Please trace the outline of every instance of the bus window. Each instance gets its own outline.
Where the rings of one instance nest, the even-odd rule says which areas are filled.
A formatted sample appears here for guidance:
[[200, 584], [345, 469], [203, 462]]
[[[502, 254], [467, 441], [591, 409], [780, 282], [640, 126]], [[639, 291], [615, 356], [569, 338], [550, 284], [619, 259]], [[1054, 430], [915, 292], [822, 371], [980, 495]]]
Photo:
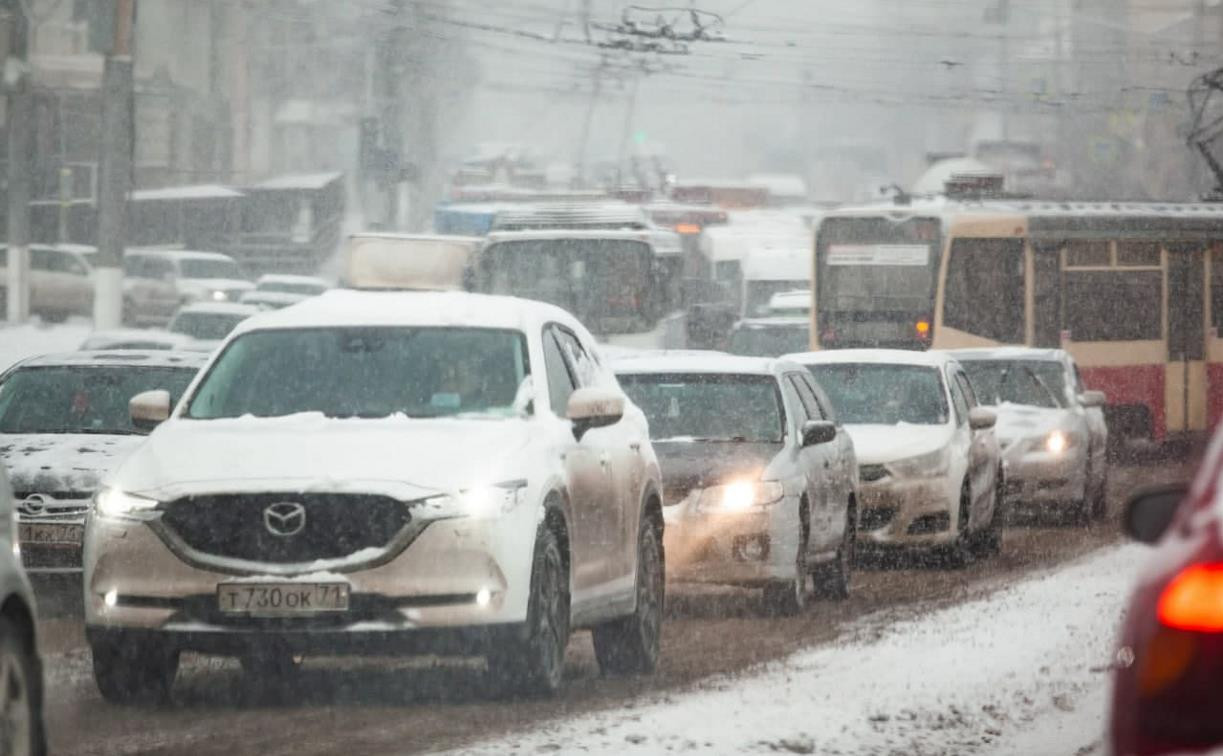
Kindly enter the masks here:
[[978, 239], [960, 238], [952, 242], [945, 292], [944, 325], [999, 342], [1016, 344], [1024, 342], [1024, 247], [1022, 239]]
[[1116, 263], [1118, 267], [1159, 267], [1161, 263], [1161, 248], [1157, 242], [1118, 242], [1116, 250]]
[[1066, 268], [1089, 267], [1107, 267], [1111, 266], [1110, 243], [1106, 241], [1079, 241], [1067, 243], [1066, 248]]
[[1110, 341], [1157, 340], [1162, 337], [1162, 271], [1142, 271], [1117, 269], [1113, 271], [1078, 271], [1068, 270], [1063, 273], [1063, 290], [1064, 324], [1074, 341]]
[[1211, 280], [1210, 294], [1211, 298], [1211, 325], [1223, 335], [1223, 245], [1213, 248], [1210, 252]]

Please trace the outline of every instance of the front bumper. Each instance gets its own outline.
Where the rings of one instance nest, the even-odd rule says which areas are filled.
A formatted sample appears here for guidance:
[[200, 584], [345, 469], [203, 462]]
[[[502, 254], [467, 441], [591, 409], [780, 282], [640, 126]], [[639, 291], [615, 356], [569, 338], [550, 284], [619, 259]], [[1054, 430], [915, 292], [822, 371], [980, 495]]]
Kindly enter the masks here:
[[[466, 518], [433, 521], [419, 528], [411, 542], [365, 560], [296, 575], [276, 574], [274, 564], [266, 571], [226, 568], [225, 560], [203, 563], [177, 555], [148, 522], [91, 517], [87, 525], [84, 554], [84, 602], [86, 623], [92, 633], [139, 631], [174, 640], [179, 648], [207, 651], [269, 638], [287, 639], [300, 646], [310, 641], [313, 651], [410, 642], [399, 636], [521, 623], [526, 618], [532, 556], [520, 547], [533, 542], [537, 514], [528, 506], [520, 506], [507, 515], [489, 521]], [[273, 617], [223, 613], [216, 595], [219, 584], [235, 580], [274, 583], [305, 581], [348, 584], [350, 597], [348, 611]]]
[[931, 547], [947, 544], [955, 540], [954, 520], [958, 502], [949, 498], [947, 482], [941, 478], [905, 479], [889, 476], [880, 480], [860, 483], [860, 506], [858, 532], [858, 543], [867, 546], [902, 546]]
[[751, 586], [795, 578], [799, 534], [798, 507], [792, 496], [785, 496], [777, 503], [740, 512], [702, 512], [694, 506], [698, 493], [664, 509], [664, 545], [667, 556], [667, 580], [673, 583], [702, 583]]
[[1011, 511], [1021, 510], [1027, 507], [1047, 507], [1051, 505], [1070, 505], [1080, 501], [1085, 497], [1087, 488], [1085, 454], [1081, 451], [1073, 448], [1061, 454], [1055, 454], [1044, 451], [1031, 451], [1021, 455], [1012, 455], [1007, 466], [1005, 500]]

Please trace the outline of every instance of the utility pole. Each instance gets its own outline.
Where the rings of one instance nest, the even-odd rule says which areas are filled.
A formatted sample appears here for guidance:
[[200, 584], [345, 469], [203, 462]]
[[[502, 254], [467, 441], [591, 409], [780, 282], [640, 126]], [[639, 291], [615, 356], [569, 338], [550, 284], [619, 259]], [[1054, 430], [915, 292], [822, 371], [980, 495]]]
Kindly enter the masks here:
[[4, 83], [7, 95], [6, 103], [8, 168], [8, 249], [7, 256], [6, 317], [10, 324], [25, 322], [29, 316], [29, 259], [30, 227], [29, 214], [33, 142], [33, 105], [28, 73], [28, 51], [29, 21], [20, 2], [10, 0], [3, 7], [8, 34], [4, 40], [8, 46], [4, 62]]
[[135, 0], [114, 0], [114, 36], [105, 58], [102, 88], [102, 133], [98, 198], [98, 249], [95, 272], [94, 324], [96, 329], [117, 328], [122, 322], [122, 261], [126, 240], [126, 206], [131, 183], [133, 136], [133, 72], [132, 45]]

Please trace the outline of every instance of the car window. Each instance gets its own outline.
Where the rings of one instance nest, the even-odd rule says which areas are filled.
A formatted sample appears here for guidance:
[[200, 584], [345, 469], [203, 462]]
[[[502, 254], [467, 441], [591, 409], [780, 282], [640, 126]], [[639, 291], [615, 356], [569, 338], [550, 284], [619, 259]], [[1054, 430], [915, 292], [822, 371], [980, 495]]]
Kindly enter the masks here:
[[967, 421], [968, 408], [967, 401], [957, 381], [953, 379], [949, 381], [949, 386], [955, 411], [957, 425], [962, 425]]
[[978, 406], [978, 402], [970, 382], [963, 372], [956, 372], [955, 379], [960, 386], [967, 403], [969, 409]]
[[553, 330], [558, 343], [568, 363], [579, 386], [591, 386], [598, 383], [599, 373], [599, 367], [583, 346], [577, 336], [565, 328], [557, 326]]
[[543, 348], [551, 408], [555, 415], [562, 418], [566, 417], [568, 400], [575, 389], [575, 384], [568, 365], [556, 340], [554, 328], [546, 328], [543, 335]]
[[139, 278], [147, 277], [145, 257], [128, 255], [123, 258], [122, 267], [125, 276]]
[[[624, 373], [619, 376], [620, 383], [626, 393], [648, 418], [651, 439], [657, 442], [764, 443], [781, 443], [785, 437], [785, 411], [782, 405], [782, 390], [793, 391], [770, 375], [706, 373]], [[791, 395], [795, 407], [799, 407], [797, 399]]]
[[30, 266], [32, 270], [55, 271], [53, 257], [51, 251], [46, 249], [38, 248], [32, 248], [29, 250]]
[[826, 420], [839, 424], [837, 417], [830, 400], [818, 384], [810, 374], [802, 376], [801, 386], [805, 385], [815, 398], [820, 410], [822, 417]]
[[814, 394], [806, 384], [802, 376], [798, 374], [790, 374], [786, 377], [796, 391], [805, 411], [807, 418], [811, 420], [820, 420], [824, 419], [819, 403]]
[[800, 426], [809, 419], [813, 419], [808, 408], [799, 393], [792, 376], [786, 376], [781, 382], [783, 390], [789, 404], [796, 411], [795, 423]]

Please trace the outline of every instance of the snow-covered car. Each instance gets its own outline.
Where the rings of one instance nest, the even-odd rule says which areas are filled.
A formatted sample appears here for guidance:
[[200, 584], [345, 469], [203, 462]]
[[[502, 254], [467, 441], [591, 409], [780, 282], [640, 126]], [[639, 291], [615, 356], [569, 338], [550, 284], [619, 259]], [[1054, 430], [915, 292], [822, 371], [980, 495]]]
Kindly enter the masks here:
[[92, 332], [82, 343], [79, 349], [85, 351], [141, 350], [178, 350], [191, 349], [194, 343], [190, 337], [157, 329], [113, 329]]
[[230, 256], [215, 252], [183, 250], [159, 250], [144, 249], [126, 251], [124, 258], [125, 268], [154, 271], [160, 277], [172, 282], [176, 288], [180, 302], [210, 301], [215, 302], [238, 302], [244, 293], [253, 289], [255, 285], [249, 281], [236, 261]]
[[241, 323], [174, 410], [167, 394], [155, 392], [132, 399], [133, 417], [157, 426], [145, 444], [108, 478], [87, 523], [85, 551], [85, 617], [97, 685], [105, 697], [118, 702], [168, 693], [181, 651], [237, 655], [253, 675], [275, 675], [291, 668], [298, 654], [483, 653], [492, 678], [510, 689], [549, 692], [558, 688], [571, 627], [592, 628], [597, 660], [607, 672], [649, 672], [657, 662], [665, 583], [660, 474], [644, 415], [622, 392], [585, 328], [569, 314], [546, 303], [472, 294], [337, 290]]
[[780, 360], [708, 354], [664, 355], [614, 362], [620, 384], [649, 420], [651, 437], [663, 469], [665, 537], [669, 579], [675, 582], [702, 582], [764, 587], [765, 602], [772, 611], [792, 615], [806, 605], [811, 576], [822, 593], [847, 597], [855, 541], [857, 464], [851, 439], [839, 427], [829, 402], [802, 366]]
[[727, 351], [735, 355], [764, 357], [779, 357], [787, 353], [801, 352], [810, 348], [810, 320], [806, 317], [771, 316], [759, 318], [749, 318], [738, 321], [732, 330]]
[[1084, 521], [1105, 515], [1108, 468], [1107, 453], [1108, 434], [1103, 414], [1104, 394], [1082, 388], [1072, 357], [1063, 350], [1005, 347], [990, 349], [963, 349], [950, 352], [962, 365], [980, 402], [998, 413], [996, 433], [1006, 464], [1006, 508], [1069, 509], [1074, 516]]
[[239, 300], [243, 303], [256, 305], [269, 309], [276, 309], [295, 304], [308, 298], [321, 294], [331, 288], [327, 281], [317, 277], [293, 275], [267, 274], [257, 279], [254, 289], [244, 292]]
[[234, 328], [248, 318], [264, 311], [261, 307], [251, 304], [227, 302], [197, 302], [182, 307], [174, 316], [167, 329], [170, 333], [184, 336], [192, 340], [183, 348], [201, 351], [211, 351], [219, 346]]
[[[72, 315], [91, 316], [94, 296], [93, 270], [89, 262], [91, 247], [70, 244], [60, 245], [33, 244], [29, 248], [29, 311], [48, 322], [62, 322]], [[0, 305], [7, 301], [8, 245], [0, 245]]]
[[789, 355], [790, 359], [807, 367], [831, 400], [833, 408], [853, 440], [859, 465], [859, 541], [874, 546], [908, 546], [938, 550], [953, 564], [963, 564], [976, 553], [996, 550], [999, 544], [999, 506], [1002, 499], [1003, 465], [993, 428], [997, 415], [979, 405], [966, 374], [957, 362], [945, 353], [876, 349], [848, 349]]
[[37, 625], [35, 617], [35, 600], [30, 583], [20, 563], [13, 493], [4, 468], [0, 465], [0, 608], [0, 687], [3, 691], [3, 725], [0, 729], [0, 753], [36, 756], [47, 752], [43, 714], [44, 692], [42, 661], [39, 654]]
[[777, 317], [798, 317], [809, 318], [812, 304], [812, 290], [806, 289], [780, 292], [771, 296], [767, 306], [768, 314]]
[[180, 397], [206, 359], [203, 354], [160, 351], [75, 352], [37, 357], [20, 362], [0, 376], [0, 456], [15, 490], [22, 559], [30, 573], [80, 573], [83, 529], [90, 502], [102, 478], [146, 438], [144, 432], [132, 425], [127, 404], [134, 395], [153, 389], [166, 390], [172, 398]]

